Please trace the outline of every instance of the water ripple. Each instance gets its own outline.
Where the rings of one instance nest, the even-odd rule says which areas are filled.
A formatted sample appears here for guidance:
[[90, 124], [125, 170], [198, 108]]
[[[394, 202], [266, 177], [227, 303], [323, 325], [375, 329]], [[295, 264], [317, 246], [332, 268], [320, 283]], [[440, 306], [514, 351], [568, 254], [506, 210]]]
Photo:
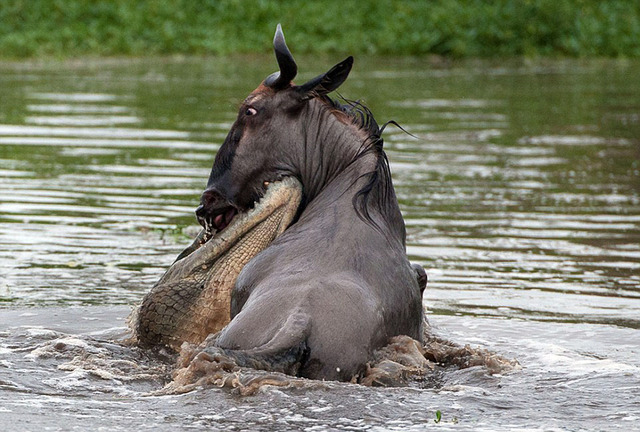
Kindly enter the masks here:
[[[384, 137], [397, 191], [406, 220], [409, 256], [426, 267], [431, 276], [424, 303], [436, 313], [456, 313], [547, 320], [578, 320], [638, 326], [637, 300], [640, 289], [640, 200], [637, 190], [638, 164], [633, 165], [635, 142], [624, 131], [631, 125], [627, 111], [607, 111], [601, 115], [609, 122], [621, 121], [619, 129], [604, 130], [590, 118], [592, 110], [580, 118], [563, 106], [554, 106], [559, 113], [546, 118], [547, 106], [540, 107], [540, 119], [533, 116], [532, 97], [524, 84], [505, 91], [491, 80], [508, 76], [519, 82], [534, 79], [519, 69], [469, 75], [489, 83], [469, 87], [459, 71], [406, 72], [417, 80], [425, 79], [425, 90], [387, 94], [383, 104], [415, 138], [398, 129], [387, 128]], [[132, 79], [114, 80], [113, 75], [88, 76], [84, 84], [70, 81], [65, 89], [40, 84], [34, 71], [23, 95], [14, 104], [20, 115], [11, 115], [0, 128], [0, 173], [3, 189], [0, 195], [0, 264], [11, 276], [1, 280], [5, 299], [18, 304], [107, 301], [125, 302], [140, 295], [187, 241], [181, 228], [195, 224], [193, 213], [215, 154], [230, 127], [236, 108], [225, 96], [203, 103], [201, 79], [180, 80], [158, 69]], [[430, 88], [431, 79], [447, 85]], [[569, 123], [553, 123], [564, 117], [572, 119]], [[82, 91], [90, 83], [96, 91]], [[463, 94], [450, 93], [459, 86]], [[6, 79], [21, 79], [15, 73]]]

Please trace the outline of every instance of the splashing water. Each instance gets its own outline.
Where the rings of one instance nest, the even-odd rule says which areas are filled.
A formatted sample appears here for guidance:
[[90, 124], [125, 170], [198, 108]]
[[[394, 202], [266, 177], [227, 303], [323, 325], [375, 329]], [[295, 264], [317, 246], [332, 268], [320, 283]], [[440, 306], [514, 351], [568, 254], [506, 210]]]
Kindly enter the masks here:
[[[425, 348], [403, 338], [378, 353], [361, 381], [371, 386], [301, 380], [266, 372], [239, 369], [193, 350], [193, 356], [146, 352], [122, 343], [126, 336], [124, 318], [189, 240], [182, 231], [194, 223], [193, 212], [217, 149], [228, 130], [240, 98], [270, 72], [271, 56], [263, 59], [174, 59], [43, 64], [3, 63], [0, 68], [0, 301], [0, 426], [3, 430], [48, 429], [170, 430], [183, 429], [424, 430], [440, 411], [440, 430], [611, 430], [613, 426], [632, 430], [639, 419], [640, 357], [640, 165], [638, 161], [640, 94], [634, 78], [640, 74], [640, 63], [633, 61], [543, 61], [526, 64], [475, 62], [442, 69], [418, 59], [359, 59], [343, 94], [364, 99], [380, 121], [395, 119], [419, 140], [388, 127], [384, 140], [408, 232], [407, 247], [411, 260], [425, 266], [430, 276], [424, 302], [433, 329]], [[312, 70], [323, 70], [325, 61], [299, 58]], [[217, 373], [229, 375], [223, 382], [212, 379]]]

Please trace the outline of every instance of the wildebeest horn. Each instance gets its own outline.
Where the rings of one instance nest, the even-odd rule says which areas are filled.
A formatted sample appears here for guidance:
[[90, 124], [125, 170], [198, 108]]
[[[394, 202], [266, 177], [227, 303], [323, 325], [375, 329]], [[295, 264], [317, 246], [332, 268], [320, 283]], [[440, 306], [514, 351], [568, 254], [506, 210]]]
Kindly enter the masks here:
[[289, 49], [286, 44], [280, 23], [279, 25], [278, 23], [273, 42], [275, 54], [279, 65], [280, 71], [270, 75], [265, 81], [266, 86], [279, 90], [288, 86], [295, 77], [297, 73], [297, 66], [293, 57]]

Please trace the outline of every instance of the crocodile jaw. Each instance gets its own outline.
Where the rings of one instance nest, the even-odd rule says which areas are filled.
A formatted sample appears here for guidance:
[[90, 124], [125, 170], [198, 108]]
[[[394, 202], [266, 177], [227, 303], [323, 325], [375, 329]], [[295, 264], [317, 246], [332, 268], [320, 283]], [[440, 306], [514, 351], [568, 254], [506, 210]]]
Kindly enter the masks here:
[[250, 211], [236, 215], [227, 227], [210, 238], [204, 229], [192, 244], [184, 251], [145, 297], [135, 319], [138, 342], [144, 345], [166, 344], [177, 351], [183, 342], [199, 343], [212, 333], [219, 332], [230, 320], [231, 291], [242, 268], [255, 256], [286, 230], [295, 217], [302, 198], [302, 187], [298, 180], [288, 177], [280, 181], [271, 183], [265, 194]]

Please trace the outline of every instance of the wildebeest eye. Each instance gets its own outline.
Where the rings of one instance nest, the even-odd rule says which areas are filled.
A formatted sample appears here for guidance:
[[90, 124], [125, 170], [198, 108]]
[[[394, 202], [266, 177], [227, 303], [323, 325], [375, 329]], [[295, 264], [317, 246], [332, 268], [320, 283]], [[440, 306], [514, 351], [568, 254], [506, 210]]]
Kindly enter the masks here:
[[245, 115], [250, 116], [256, 115], [257, 114], [257, 110], [256, 109], [252, 107], [247, 107], [245, 111]]

